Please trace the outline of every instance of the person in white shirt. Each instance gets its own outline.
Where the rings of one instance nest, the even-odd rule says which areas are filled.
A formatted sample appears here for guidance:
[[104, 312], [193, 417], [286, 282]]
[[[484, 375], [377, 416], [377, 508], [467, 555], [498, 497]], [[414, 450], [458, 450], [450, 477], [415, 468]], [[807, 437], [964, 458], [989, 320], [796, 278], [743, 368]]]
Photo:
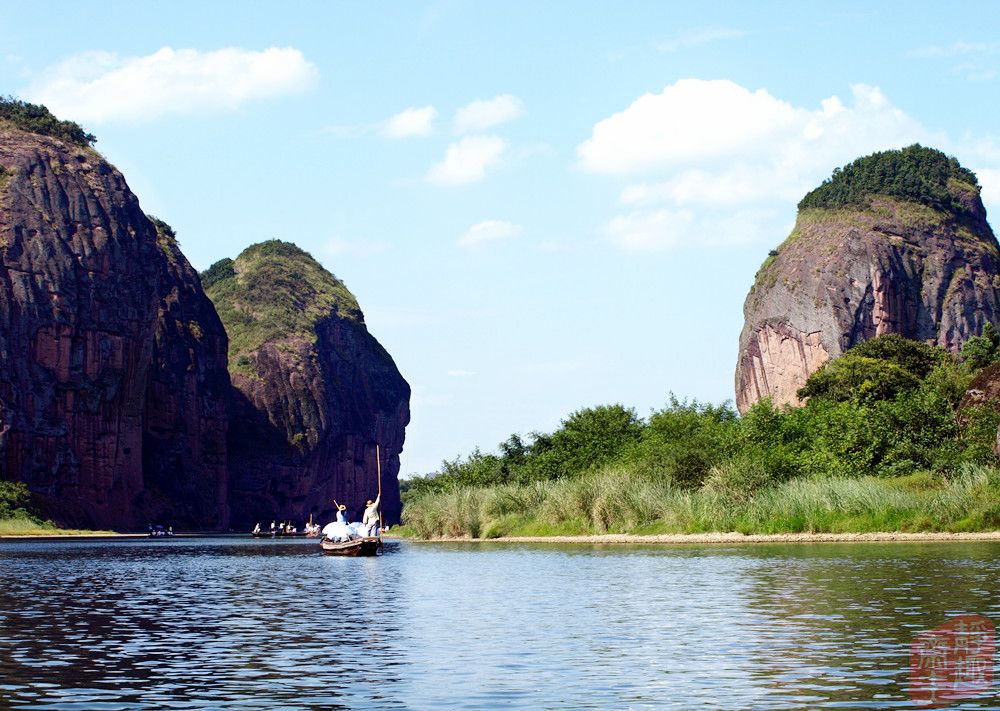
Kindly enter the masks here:
[[378, 508], [380, 501], [380, 494], [374, 501], [367, 500], [365, 509], [362, 520], [362, 523], [366, 530], [366, 535], [370, 537], [378, 535], [379, 519]]

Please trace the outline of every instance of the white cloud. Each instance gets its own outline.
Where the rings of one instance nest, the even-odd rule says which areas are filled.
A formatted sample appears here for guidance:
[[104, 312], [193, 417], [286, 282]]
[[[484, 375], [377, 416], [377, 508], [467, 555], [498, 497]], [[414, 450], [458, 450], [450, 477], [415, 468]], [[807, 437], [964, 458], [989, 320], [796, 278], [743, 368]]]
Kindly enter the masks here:
[[837, 96], [824, 100], [817, 109], [800, 108], [774, 97], [763, 88], [753, 92], [728, 80], [709, 81], [685, 79], [665, 88], [661, 93], [644, 95], [623, 111], [595, 124], [591, 137], [577, 148], [580, 167], [594, 173], [623, 174], [677, 167], [721, 159], [731, 164], [734, 159], [772, 160], [778, 150], [778, 159], [815, 155], [816, 148], [829, 153], [832, 147], [850, 146], [853, 151], [857, 146], [884, 148], [887, 140], [898, 146], [906, 140], [899, 136], [919, 133], [919, 126], [887, 100], [878, 88], [858, 84], [852, 87], [853, 104], [847, 107]]
[[792, 201], [797, 200], [813, 186], [795, 176], [780, 175], [774, 170], [737, 163], [731, 168], [716, 172], [698, 169], [686, 170], [664, 182], [630, 184], [623, 189], [619, 199], [621, 204], [637, 206], [650, 205], [670, 202], [689, 205], [734, 205], [776, 198]]
[[796, 202], [836, 168], [872, 152], [922, 143], [962, 157], [973, 157], [987, 168], [979, 171], [986, 206], [1000, 202], [1000, 175], [990, 170], [1000, 163], [1000, 150], [993, 140], [964, 137], [958, 141], [928, 130], [897, 107], [876, 87], [855, 84], [847, 102], [833, 95], [814, 107], [801, 107], [778, 99], [765, 90], [751, 91], [730, 81], [685, 80], [675, 83], [659, 93], [643, 95], [623, 111], [595, 124], [590, 138], [578, 147], [579, 166], [585, 170], [628, 178], [617, 199], [625, 211], [608, 222], [606, 232], [613, 244], [632, 250], [666, 249], [683, 245], [720, 245], [756, 241], [778, 243], [788, 231]]
[[508, 94], [498, 96], [488, 100], [477, 100], [457, 110], [454, 121], [456, 133], [465, 133], [485, 130], [494, 126], [511, 121], [524, 115], [525, 111], [523, 103], [520, 99]]
[[653, 252], [687, 247], [728, 246], [780, 240], [780, 235], [787, 233], [793, 225], [780, 225], [778, 212], [769, 208], [746, 208], [730, 212], [716, 213], [680, 208], [662, 208], [654, 210], [638, 211], [613, 217], [606, 229], [608, 239], [614, 245], [627, 251], [640, 252]]
[[486, 171], [499, 163], [506, 148], [506, 143], [503, 139], [493, 136], [469, 136], [449, 145], [443, 160], [431, 166], [426, 177], [429, 182], [445, 186], [454, 186], [477, 182], [485, 176]]
[[752, 146], [785, 129], [795, 122], [796, 111], [790, 104], [776, 99], [765, 90], [751, 92], [729, 80], [709, 81], [686, 79], [667, 87], [660, 94], [646, 94], [638, 98], [627, 109], [597, 123], [593, 128], [591, 137], [577, 148], [581, 168], [591, 172], [620, 174], [709, 157], [731, 154], [734, 149]]
[[994, 54], [1000, 51], [1000, 44], [993, 42], [989, 43], [958, 41], [946, 46], [938, 45], [925, 47], [910, 51], [908, 56], [919, 58], [933, 58], [950, 57], [980, 54]]
[[497, 220], [488, 220], [475, 224], [468, 229], [456, 240], [459, 247], [473, 247], [484, 243], [506, 239], [518, 236], [523, 232], [523, 226], [509, 222]]
[[433, 132], [433, 123], [438, 111], [432, 106], [408, 108], [388, 119], [383, 128], [383, 134], [388, 137], [397, 139], [401, 138], [426, 136]]
[[108, 52], [92, 52], [74, 56], [48, 69], [25, 93], [30, 99], [44, 104], [61, 117], [81, 121], [149, 121], [164, 114], [233, 109], [250, 100], [280, 96], [306, 91], [315, 85], [319, 76], [318, 70], [298, 49], [274, 47], [259, 51], [236, 48], [228, 48], [205, 52], [192, 49], [176, 49], [165, 47], [149, 55], [140, 57], [122, 57]]
[[896, 107], [876, 87], [853, 85], [850, 104], [833, 95], [814, 109], [801, 108], [777, 99], [764, 90], [752, 92], [729, 81], [682, 80], [656, 95], [646, 94], [624, 111], [596, 124], [591, 137], [577, 149], [581, 167], [590, 171], [621, 175], [640, 174], [655, 175], [661, 179], [627, 185], [620, 195], [620, 203], [637, 206], [658, 204], [723, 206], [755, 203], [763, 200], [796, 201], [837, 167], [867, 153], [922, 142], [948, 149], [944, 137], [932, 134]]
[[683, 243], [695, 218], [694, 213], [689, 210], [677, 210], [661, 209], [652, 212], [638, 213], [615, 217], [608, 226], [608, 233], [612, 242], [625, 249], [635, 251], [654, 251], [678, 246]]
[[975, 62], [965, 62], [952, 67], [952, 73], [960, 76], [967, 81], [976, 82], [991, 81], [997, 77], [999, 71], [994, 67], [984, 66]]
[[939, 45], [924, 47], [906, 53], [910, 58], [963, 60], [951, 67], [951, 73], [971, 82], [980, 82], [991, 81], [997, 78], [998, 70], [996, 66], [994, 56], [1000, 53], [1000, 43], [994, 42], [977, 42], [957, 41], [947, 45]]
[[731, 39], [746, 36], [746, 31], [725, 27], [702, 27], [683, 32], [659, 44], [658, 49], [663, 52], [675, 52], [708, 43], [725, 39]]

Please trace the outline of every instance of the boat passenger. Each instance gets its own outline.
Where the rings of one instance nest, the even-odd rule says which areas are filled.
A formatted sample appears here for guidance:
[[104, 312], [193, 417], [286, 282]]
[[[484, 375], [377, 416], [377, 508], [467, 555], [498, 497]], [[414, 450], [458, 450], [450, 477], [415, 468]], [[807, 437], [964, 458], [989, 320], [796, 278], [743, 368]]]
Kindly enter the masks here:
[[259, 522], [257, 522], [253, 530], [253, 534], [255, 535], [259, 535], [261, 531], [261, 527]]
[[366, 507], [363, 515], [362, 522], [368, 537], [377, 536], [379, 521], [378, 508], [380, 501], [380, 494], [374, 502], [369, 499], [366, 503]]
[[338, 542], [345, 542], [351, 540], [351, 533], [348, 527], [346, 517], [346, 505], [338, 504], [334, 499], [334, 503], [337, 507], [336, 520], [323, 528], [323, 535], [330, 540]]

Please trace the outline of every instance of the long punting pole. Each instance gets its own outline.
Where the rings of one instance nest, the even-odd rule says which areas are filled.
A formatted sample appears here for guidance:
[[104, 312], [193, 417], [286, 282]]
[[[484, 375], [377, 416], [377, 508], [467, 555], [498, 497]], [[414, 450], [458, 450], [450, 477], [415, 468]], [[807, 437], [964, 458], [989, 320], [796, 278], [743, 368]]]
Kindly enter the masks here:
[[377, 473], [378, 471], [378, 491], [379, 507], [378, 511], [379, 515], [379, 534], [381, 537], [382, 523], [382, 517], [380, 495], [381, 497], [381, 474], [380, 451], [378, 443], [376, 443]]

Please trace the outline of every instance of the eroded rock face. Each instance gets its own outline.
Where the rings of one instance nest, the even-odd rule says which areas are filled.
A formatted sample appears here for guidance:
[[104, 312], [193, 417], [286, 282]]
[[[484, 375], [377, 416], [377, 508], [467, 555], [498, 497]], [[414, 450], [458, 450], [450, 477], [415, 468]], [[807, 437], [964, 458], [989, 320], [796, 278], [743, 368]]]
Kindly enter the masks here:
[[856, 343], [888, 332], [938, 345], [957, 352], [965, 340], [980, 333], [985, 323], [1000, 317], [1000, 250], [977, 192], [963, 191], [959, 194], [965, 209], [959, 212], [937, 210], [914, 202], [877, 196], [867, 208], [802, 209], [791, 236], [761, 268], [744, 305], [745, 324], [740, 337], [736, 378], [736, 404], [741, 413], [766, 396], [777, 405], [798, 404], [796, 393], [812, 372]]
[[64, 525], [125, 529], [143, 528], [150, 521], [167, 520], [180, 527], [215, 528], [226, 526], [225, 455], [225, 391], [227, 387], [225, 333], [200, 289], [198, 278], [174, 245], [165, 247], [120, 173], [90, 149], [0, 126], [0, 388], [0, 464], [3, 478], [25, 481], [41, 503], [45, 513]]
[[[247, 527], [276, 518], [300, 522], [312, 516], [323, 523], [333, 518], [333, 498], [348, 506], [351, 518], [359, 519], [366, 499], [375, 497], [378, 488], [376, 443], [381, 449], [383, 512], [388, 523], [397, 523], [401, 509], [398, 484], [399, 458], [409, 417], [409, 388], [389, 355], [366, 329], [360, 309], [346, 288], [309, 255], [291, 244], [274, 241], [250, 247], [222, 271], [206, 279], [208, 293], [213, 299], [231, 337], [230, 369], [236, 392], [229, 443], [233, 524]], [[205, 275], [218, 272], [218, 264]]]
[[221, 322], [211, 302], [202, 289], [198, 275], [181, 253], [169, 227], [161, 223], [155, 223], [163, 263], [159, 274], [157, 315], [152, 347], [152, 364], [147, 378], [143, 446], [144, 489], [140, 510], [157, 512], [155, 519], [189, 529], [224, 529], [229, 523], [227, 437], [231, 386], [227, 366], [227, 338]]

